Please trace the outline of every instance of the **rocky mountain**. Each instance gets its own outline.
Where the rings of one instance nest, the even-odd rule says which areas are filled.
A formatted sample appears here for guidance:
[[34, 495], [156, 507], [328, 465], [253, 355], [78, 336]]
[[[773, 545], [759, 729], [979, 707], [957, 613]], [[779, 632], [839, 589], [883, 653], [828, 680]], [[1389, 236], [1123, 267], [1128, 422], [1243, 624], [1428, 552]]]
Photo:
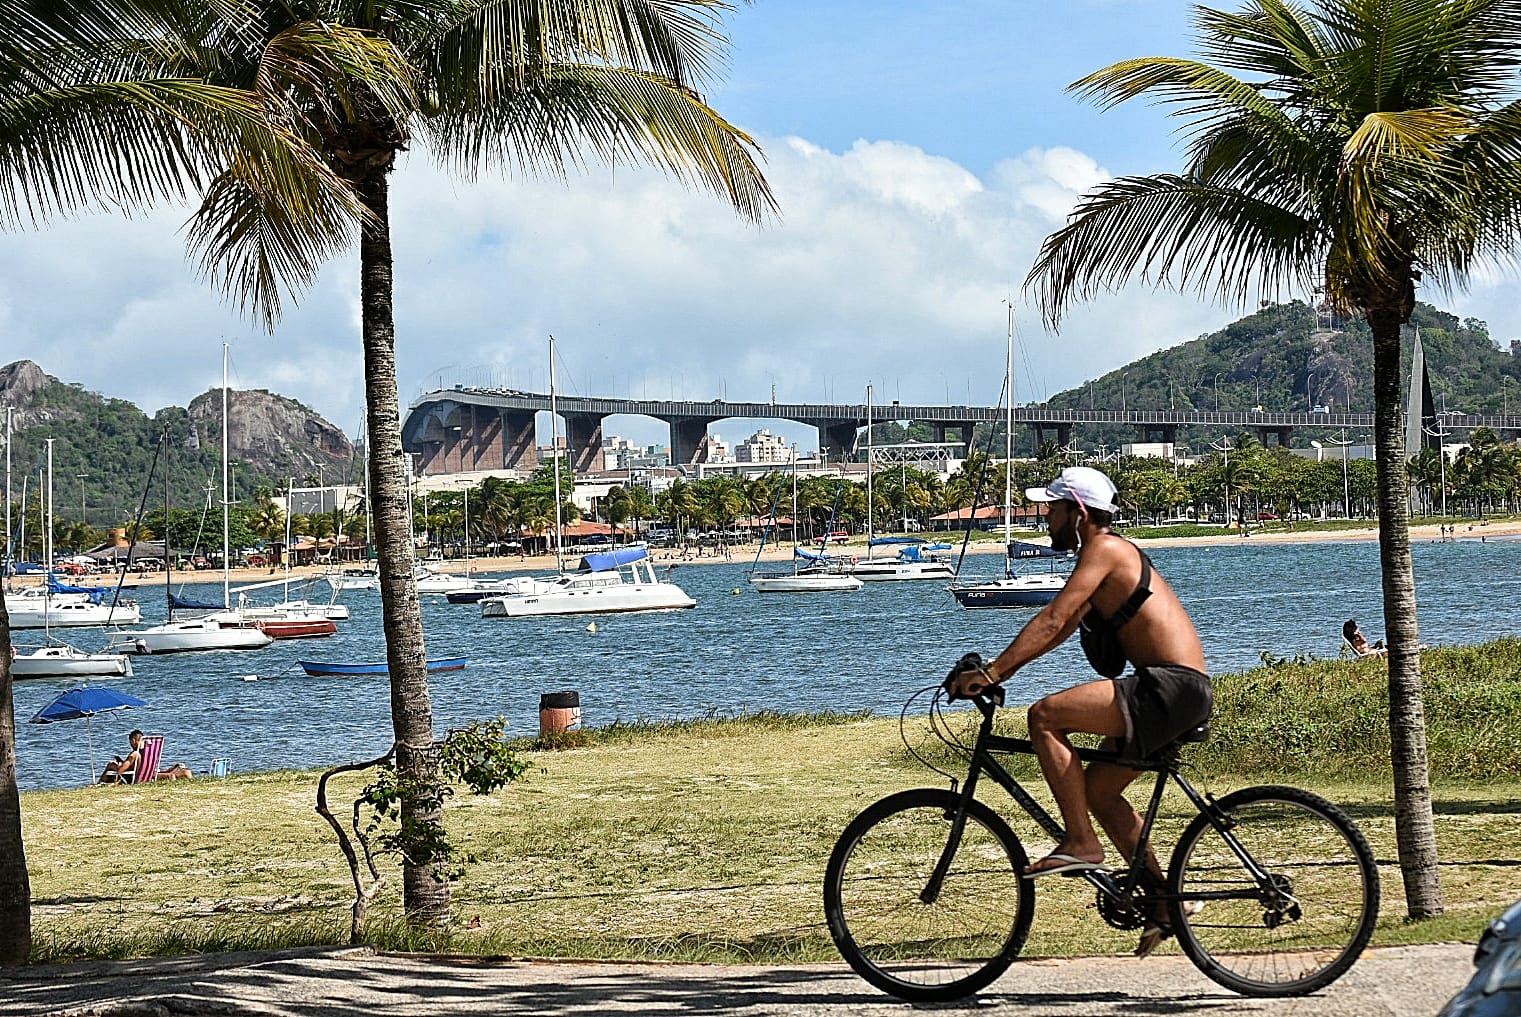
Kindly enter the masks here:
[[[150, 416], [130, 402], [101, 395], [52, 377], [33, 361], [20, 361], [0, 367], [0, 407], [13, 406], [12, 490], [19, 502], [24, 484], [34, 500], [46, 454], [47, 439], [53, 438], [55, 514], [77, 520], [82, 515], [96, 528], [118, 525], [134, 516], [146, 496], [149, 507], [159, 507], [163, 498], [163, 472], [156, 473], [152, 492], [144, 492], [163, 430], [169, 434], [167, 465], [171, 503], [177, 508], [196, 508], [206, 502], [208, 485], [219, 491], [221, 468], [221, 389], [198, 395], [187, 408], [167, 407]], [[342, 430], [298, 402], [268, 391], [230, 391], [228, 444], [237, 500], [246, 500], [257, 486], [282, 487], [293, 477], [298, 483], [345, 483], [357, 480], [356, 449]]]

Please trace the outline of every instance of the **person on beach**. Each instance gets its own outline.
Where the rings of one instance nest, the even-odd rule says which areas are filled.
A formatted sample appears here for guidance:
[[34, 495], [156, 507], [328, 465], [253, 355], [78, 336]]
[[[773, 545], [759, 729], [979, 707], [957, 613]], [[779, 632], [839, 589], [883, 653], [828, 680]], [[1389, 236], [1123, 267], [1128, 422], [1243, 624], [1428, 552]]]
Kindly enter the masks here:
[[[113, 758], [112, 762], [107, 764], [99, 781], [100, 784], [136, 783], [135, 775], [142, 759], [142, 744], [144, 736], [142, 731], [135, 729], [129, 733], [129, 753], [125, 758], [118, 756]], [[193, 777], [193, 773], [184, 762], [178, 762], [167, 768], [159, 769], [152, 779], [183, 779]]]
[[1355, 619], [1348, 619], [1343, 625], [1343, 635], [1350, 647], [1359, 657], [1373, 655], [1381, 656], [1387, 654], [1387, 650], [1382, 640], [1377, 641], [1370, 644], [1365, 635], [1361, 632]]
[[[1103, 472], [1087, 467], [1070, 467], [1046, 487], [1026, 490], [1029, 500], [1048, 503], [1052, 549], [1077, 552], [1077, 565], [1061, 592], [1031, 620], [993, 661], [951, 675], [947, 684], [953, 696], [972, 696], [1008, 679], [1026, 665], [1060, 645], [1081, 627], [1083, 648], [1092, 667], [1106, 679], [1083, 683], [1040, 699], [1027, 711], [1031, 742], [1063, 819], [1065, 836], [1050, 853], [1025, 869], [1026, 878], [1076, 874], [1104, 867], [1105, 850], [1088, 815], [1092, 812], [1124, 860], [1133, 856], [1143, 822], [1122, 792], [1142, 772], [1122, 764], [1146, 759], [1209, 719], [1214, 697], [1200, 639], [1184, 607], [1142, 550], [1111, 532], [1117, 488]], [[1105, 749], [1119, 754], [1119, 764], [1092, 763], [1085, 770], [1068, 738], [1073, 732], [1103, 735]], [[1172, 933], [1163, 907], [1149, 918], [1135, 953], [1144, 958]], [[1163, 874], [1153, 853], [1146, 863], [1159, 881]], [[1119, 678], [1127, 661], [1135, 667], [1134, 673]]]

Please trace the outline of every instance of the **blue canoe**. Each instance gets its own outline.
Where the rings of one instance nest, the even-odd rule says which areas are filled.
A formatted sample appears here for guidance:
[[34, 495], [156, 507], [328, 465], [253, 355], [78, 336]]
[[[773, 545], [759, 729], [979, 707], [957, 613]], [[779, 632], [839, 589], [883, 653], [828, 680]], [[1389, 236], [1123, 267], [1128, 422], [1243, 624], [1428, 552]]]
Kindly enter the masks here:
[[[309, 676], [352, 675], [388, 675], [388, 665], [385, 661], [360, 663], [327, 662], [299, 660], [298, 663]], [[427, 660], [426, 664], [428, 673], [465, 669], [468, 657], [452, 657]]]

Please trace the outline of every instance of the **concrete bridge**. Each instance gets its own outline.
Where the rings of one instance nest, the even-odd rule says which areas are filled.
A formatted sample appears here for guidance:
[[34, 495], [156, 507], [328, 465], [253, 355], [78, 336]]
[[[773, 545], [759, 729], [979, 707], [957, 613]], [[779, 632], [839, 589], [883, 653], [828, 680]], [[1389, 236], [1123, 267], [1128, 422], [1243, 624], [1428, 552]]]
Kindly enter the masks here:
[[[458, 386], [426, 393], [412, 403], [402, 425], [404, 449], [420, 456], [419, 469], [424, 474], [503, 469], [533, 470], [538, 464], [535, 414], [549, 410], [549, 396], [512, 390]], [[602, 420], [610, 415], [643, 415], [666, 422], [670, 428], [671, 464], [681, 466], [696, 462], [703, 437], [714, 422], [734, 418], [787, 420], [818, 428], [820, 447], [837, 456], [850, 453], [867, 418], [866, 403], [845, 404], [646, 400], [587, 397], [556, 397], [569, 457], [577, 473], [602, 470]], [[1014, 409], [1014, 423], [1031, 428], [1038, 444], [1050, 437], [1065, 446], [1078, 425], [1122, 425], [1134, 430], [1137, 441], [1175, 442], [1181, 428], [1200, 426], [1250, 430], [1264, 443], [1288, 445], [1295, 430], [1371, 429], [1372, 413], [1335, 413], [1240, 411], [1057, 409], [1035, 406]], [[900, 405], [895, 402], [872, 407], [873, 422], [908, 421], [931, 425], [936, 442], [955, 438], [970, 445], [976, 424], [1003, 421], [1007, 412], [1002, 408], [946, 405]], [[1442, 418], [1447, 431], [1463, 431], [1482, 425], [1501, 431], [1521, 431], [1521, 415], [1452, 415]]]

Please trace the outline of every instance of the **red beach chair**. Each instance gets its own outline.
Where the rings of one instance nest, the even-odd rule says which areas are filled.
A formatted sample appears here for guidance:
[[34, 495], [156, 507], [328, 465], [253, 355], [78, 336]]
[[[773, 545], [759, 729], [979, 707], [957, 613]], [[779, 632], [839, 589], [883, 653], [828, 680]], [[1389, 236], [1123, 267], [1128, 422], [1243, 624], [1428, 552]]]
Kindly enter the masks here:
[[158, 765], [161, 758], [164, 736], [160, 735], [145, 735], [140, 746], [140, 756], [137, 768], [130, 775], [130, 783], [141, 783], [156, 780], [158, 772]]

